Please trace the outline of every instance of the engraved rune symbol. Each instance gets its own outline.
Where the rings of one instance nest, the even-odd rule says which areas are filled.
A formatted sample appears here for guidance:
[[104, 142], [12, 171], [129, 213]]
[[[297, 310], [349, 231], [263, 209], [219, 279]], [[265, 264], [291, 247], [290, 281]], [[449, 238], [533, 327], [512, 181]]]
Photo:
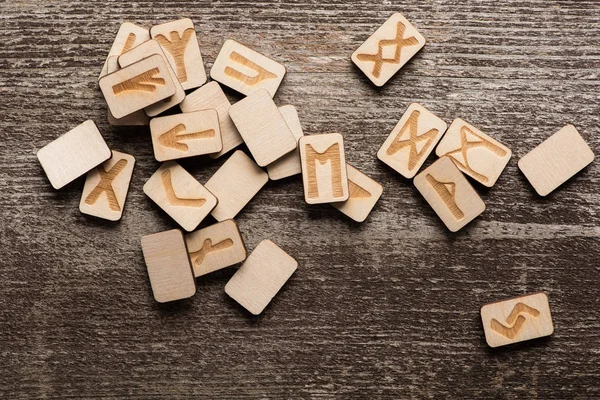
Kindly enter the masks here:
[[[380, 77], [382, 68], [384, 63], [397, 64], [400, 62], [401, 50], [404, 47], [418, 45], [418, 40], [413, 36], [404, 39], [405, 26], [402, 22], [398, 22], [397, 25], [396, 37], [393, 39], [380, 40], [378, 44], [378, 52], [375, 54], [367, 54], [365, 53], [357, 55], [358, 60], [363, 61], [374, 62], [374, 65], [372, 73], [374, 77], [378, 78]], [[383, 48], [390, 45], [395, 45], [394, 58], [383, 58]]]
[[[455, 162], [469, 173], [473, 175], [474, 178], [483, 182], [489, 181], [488, 177], [472, 169], [469, 163], [467, 154], [470, 149], [478, 147], [483, 147], [499, 157], [503, 157], [508, 153], [504, 149], [488, 141], [476, 133], [466, 126], [462, 126], [460, 132], [461, 147], [446, 154], [454, 160]], [[468, 134], [476, 138], [475, 140], [469, 140]], [[458, 159], [457, 154], [461, 155], [464, 162]]]
[[100, 175], [100, 181], [96, 187], [92, 190], [85, 200], [85, 204], [94, 205], [102, 193], [106, 194], [109, 206], [110, 209], [114, 211], [120, 211], [121, 209], [112, 185], [113, 181], [120, 172], [124, 169], [128, 162], [123, 158], [113, 165], [111, 169], [107, 171], [100, 167], [96, 169]]
[[129, 33], [121, 53], [122, 54], [132, 49], [134, 46], [136, 39], [136, 35], [133, 33]]
[[277, 77], [276, 75], [272, 73], [238, 53], [234, 51], [228, 56], [231, 60], [255, 71], [257, 74], [251, 77], [231, 67], [227, 66], [225, 69], [225, 74], [236, 79], [241, 81], [250, 86], [253, 86], [264, 80], [273, 79]]
[[457, 206], [455, 197], [456, 185], [454, 182], [441, 182], [435, 179], [431, 174], [427, 174], [426, 179], [431, 185], [438, 194], [444, 203], [448, 208], [452, 214], [457, 220], [461, 220], [464, 216], [463, 211]]
[[206, 203], [206, 199], [202, 198], [195, 199], [181, 198], [177, 196], [173, 187], [172, 183], [171, 174], [171, 170], [165, 170], [161, 175], [162, 182], [165, 189], [167, 200], [170, 204], [175, 206], [194, 207], [201, 207]]
[[536, 318], [540, 315], [540, 312], [536, 309], [529, 306], [521, 302], [520, 302], [515, 305], [513, 309], [506, 319], [506, 323], [510, 326], [507, 327], [495, 319], [491, 319], [491, 329], [509, 339], [512, 339], [517, 336], [527, 319], [521, 314], [528, 314]]
[[165, 79], [159, 77], [155, 77], [155, 75], [160, 74], [160, 69], [156, 67], [115, 85], [112, 88], [115, 95], [118, 95], [124, 92], [131, 91], [136, 91], [155, 92], [158, 85], [165, 86]]
[[341, 159], [339, 143], [333, 143], [328, 149], [321, 153], [317, 152], [310, 144], [306, 144], [306, 157], [308, 181], [308, 198], [318, 198], [319, 194], [316, 167], [317, 160], [322, 165], [324, 165], [330, 161], [331, 178], [333, 197], [343, 197], [343, 192], [341, 166]]
[[192, 37], [195, 33], [194, 28], [188, 28], [183, 31], [181, 37], [177, 31], [171, 31], [169, 34], [169, 39], [164, 35], [160, 34], [155, 37], [159, 44], [169, 52], [174, 59], [176, 66], [176, 72], [178, 79], [181, 83], [187, 82], [188, 78], [185, 62], [185, 51]]
[[215, 245], [212, 244], [212, 240], [209, 238], [204, 240], [202, 247], [198, 251], [190, 252], [190, 257], [193, 265], [200, 266], [204, 260], [205, 256], [210, 253], [216, 251], [225, 249], [233, 246], [233, 241], [230, 239], [226, 239], [216, 243]]
[[169, 147], [181, 151], [187, 151], [189, 147], [186, 143], [182, 143], [183, 141], [200, 139], [211, 138], [215, 137], [215, 130], [211, 129], [198, 132], [186, 133], [186, 126], [183, 124], [178, 124], [173, 128], [159, 136], [158, 140], [161, 145], [165, 147]]
[[350, 180], [348, 180], [349, 190], [349, 198], [356, 199], [364, 198], [368, 198], [371, 197], [371, 193], [356, 184]]
[[[434, 138], [440, 131], [436, 129], [432, 129], [418, 136], [418, 122], [420, 115], [420, 111], [414, 109], [411, 113], [407, 121], [398, 133], [392, 143], [388, 148], [386, 152], [388, 156], [391, 156], [400, 150], [406, 147], [410, 147], [408, 166], [409, 170], [412, 170], [416, 165], [420, 159], [427, 151], [433, 142]], [[401, 141], [401, 139], [408, 128], [409, 132], [409, 138]], [[427, 141], [420, 151], [418, 151], [418, 147], [419, 143], [426, 140]]]

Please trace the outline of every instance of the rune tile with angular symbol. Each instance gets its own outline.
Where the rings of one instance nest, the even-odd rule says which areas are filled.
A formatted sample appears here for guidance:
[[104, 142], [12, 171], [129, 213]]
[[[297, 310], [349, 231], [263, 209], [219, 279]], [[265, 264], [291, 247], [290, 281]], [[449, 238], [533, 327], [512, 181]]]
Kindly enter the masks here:
[[349, 197], [347, 201], [336, 203], [331, 203], [331, 205], [339, 210], [343, 213], [357, 222], [363, 222], [368, 216], [383, 193], [383, 187], [377, 182], [349, 164], [347, 164], [347, 169], [349, 192]]
[[124, 22], [120, 27], [117, 33], [100, 74], [99, 79], [108, 74], [111, 73], [109, 66], [110, 60], [144, 43], [150, 39], [150, 35], [149, 30], [129, 22]]

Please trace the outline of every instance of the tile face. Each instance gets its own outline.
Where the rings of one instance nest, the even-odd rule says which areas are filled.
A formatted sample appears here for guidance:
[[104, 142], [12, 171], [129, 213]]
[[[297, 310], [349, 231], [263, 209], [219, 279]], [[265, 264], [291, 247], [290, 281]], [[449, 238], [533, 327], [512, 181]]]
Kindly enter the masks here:
[[546, 196], [588, 165], [594, 160], [594, 153], [587, 144], [573, 125], [567, 125], [547, 139], [519, 160], [518, 165], [520, 169], [540, 196]]
[[255, 249], [226, 285], [225, 292], [252, 314], [259, 315], [297, 269], [297, 261], [270, 240], [263, 240]]
[[409, 21], [401, 14], [395, 13], [368, 38], [352, 55], [352, 60], [376, 86], [382, 86], [425, 45], [425, 39]]
[[143, 59], [157, 54], [162, 56], [165, 60], [167, 65], [167, 69], [174, 84], [176, 90], [174, 95], [164, 100], [146, 107], [144, 111], [149, 116], [153, 117], [163, 112], [180, 103], [185, 97], [185, 92], [179, 81], [172, 67], [167, 60], [161, 47], [156, 40], [150, 40], [130, 50], [118, 57], [118, 62], [121, 67], [126, 67], [142, 60]]
[[266, 166], [297, 148], [297, 141], [285, 121], [272, 99], [266, 90], [262, 89], [253, 93], [230, 107], [229, 114], [256, 162], [260, 166]]
[[182, 86], [185, 90], [198, 87], [206, 83], [207, 79], [199, 46], [193, 22], [188, 18], [178, 20], [153, 26], [150, 31], [152, 39], [158, 41], [168, 59], [168, 61], [174, 68], [178, 79]]
[[533, 294], [488, 304], [481, 308], [481, 316], [487, 343], [491, 347], [497, 347], [551, 335], [554, 331], [547, 294], [541, 292]]
[[241, 262], [246, 259], [246, 249], [237, 224], [234, 220], [229, 219], [191, 233], [186, 235], [186, 242], [195, 277], [198, 277]]
[[111, 152], [93, 121], [87, 120], [42, 148], [37, 153], [37, 157], [50, 182], [55, 189], [59, 189], [92, 169], [107, 160], [111, 157]]
[[112, 151], [112, 157], [108, 160], [88, 173], [86, 179], [79, 207], [82, 213], [113, 221], [121, 219], [131, 179], [135, 162], [135, 158], [131, 155], [115, 151]]
[[336, 208], [349, 217], [358, 222], [363, 222], [367, 217], [383, 193], [383, 187], [378, 183], [347, 163], [347, 169], [349, 192], [349, 199], [344, 202], [338, 203], [331, 203], [332, 206]]
[[506, 166], [512, 155], [511, 150], [507, 147], [466, 122], [459, 118], [452, 122], [446, 133], [436, 149], [436, 153], [439, 157], [448, 156], [457, 166], [461, 171], [487, 187], [492, 187], [495, 183]]
[[[148, 116], [143, 110], [139, 110], [124, 117], [117, 119], [113, 116], [109, 107], [107, 110], [107, 118], [109, 123], [114, 126], [145, 126], [149, 125], [150, 118]], [[108, 59], [108, 74], [118, 71], [120, 68], [118, 61], [119, 56], [113, 56]]]
[[286, 72], [286, 68], [281, 64], [233, 40], [226, 40], [215, 61], [210, 73], [211, 77], [222, 84], [231, 88], [247, 96], [258, 89], [266, 89], [273, 98]]
[[[271, 180], [278, 180], [302, 173], [301, 172], [301, 165], [300, 163], [299, 148], [283, 156], [279, 159], [273, 162], [267, 166], [267, 171]], [[287, 105], [278, 108], [281, 114], [297, 142], [303, 135], [303, 132], [296, 108], [291, 105]]]
[[299, 141], [300, 153], [305, 199], [309, 204], [315, 204], [337, 202], [348, 200], [349, 196], [347, 173], [342, 135], [335, 133], [317, 135], [303, 136]]
[[157, 302], [162, 303], [188, 298], [194, 295], [196, 291], [196, 285], [194, 276], [191, 267], [183, 235], [180, 230], [176, 229], [167, 231], [141, 237], [141, 241], [142, 249], [154, 297]]
[[149, 197], [181, 226], [187, 231], [191, 231], [195, 229], [206, 216], [214, 209], [217, 204], [217, 200], [215, 196], [201, 184], [181, 166], [175, 162], [171, 161], [163, 164], [152, 176], [146, 183], [143, 188], [145, 194]]
[[219, 152], [222, 148], [221, 135], [220, 133], [218, 115], [214, 109], [171, 115], [163, 117], [153, 118], [150, 123], [150, 128], [155, 157], [159, 161], [163, 161]]
[[485, 204], [474, 189], [453, 162], [447, 157], [442, 157], [414, 178], [414, 184], [421, 194], [438, 215], [450, 231], [456, 232], [466, 225], [485, 210]]
[[217, 82], [210, 82], [205, 85], [186, 96], [186, 97], [180, 105], [181, 110], [184, 112], [198, 111], [208, 109], [214, 109], [218, 112], [223, 147], [221, 151], [210, 156], [213, 158], [217, 158], [228, 152], [244, 142], [229, 115], [230, 103], [222, 89]]
[[413, 103], [408, 108], [398, 123], [392, 131], [376, 155], [380, 160], [405, 177], [409, 179], [414, 177], [445, 132], [447, 128], [447, 124], [441, 119], [419, 104]]
[[99, 77], [98, 79], [110, 73], [108, 66], [109, 60], [114, 56], [118, 56], [136, 47], [149, 40], [150, 40], [150, 35], [149, 30], [129, 22], [126, 22], [121, 25], [119, 30], [112, 45]]
[[222, 165], [208, 181], [205, 185], [208, 190], [216, 196], [219, 202], [211, 214], [218, 221], [225, 221], [223, 220], [234, 218], [259, 191], [268, 182], [268, 175], [251, 159], [243, 152], [238, 150]]
[[108, 106], [113, 116], [118, 119], [135, 112], [175, 94], [175, 85], [171, 79], [164, 57], [156, 54], [101, 78], [99, 84]]

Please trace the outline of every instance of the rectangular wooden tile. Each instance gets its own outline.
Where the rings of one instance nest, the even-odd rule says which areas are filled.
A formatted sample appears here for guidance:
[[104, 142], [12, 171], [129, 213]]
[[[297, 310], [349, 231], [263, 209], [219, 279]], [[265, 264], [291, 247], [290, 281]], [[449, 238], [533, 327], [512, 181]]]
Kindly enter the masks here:
[[363, 222], [368, 216], [383, 193], [383, 187], [377, 182], [350, 165], [346, 163], [347, 169], [349, 191], [349, 198], [345, 202], [331, 203], [332, 206], [336, 208], [349, 217], [357, 222]]
[[545, 293], [541, 292], [484, 305], [480, 312], [487, 343], [491, 347], [497, 347], [533, 339], [551, 335], [554, 329], [549, 306], [548, 298]]
[[401, 13], [395, 13], [378, 28], [352, 55], [352, 60], [376, 86], [382, 86], [414, 56], [425, 44], [425, 39], [409, 21]]
[[511, 157], [512, 153], [510, 149], [461, 119], [457, 118], [452, 123], [436, 149], [436, 153], [439, 157], [448, 156], [457, 166], [461, 171], [487, 187], [492, 187], [495, 183], [505, 168]]
[[222, 144], [217, 111], [213, 109], [177, 114], [161, 117], [153, 118], [150, 123], [150, 128], [155, 158], [159, 161], [163, 161], [214, 153], [222, 150]]
[[[297, 149], [281, 157], [267, 166], [267, 171], [271, 180], [277, 180], [286, 178], [301, 173], [301, 168], [299, 150], [297, 147]], [[279, 108], [280, 113], [288, 126], [297, 142], [303, 136], [303, 132], [296, 108], [292, 105], [286, 105]]]
[[88, 172], [83, 190], [79, 208], [82, 213], [113, 221], [121, 219], [135, 163], [135, 158], [128, 154], [116, 151], [112, 151], [112, 157], [96, 168]]
[[113, 116], [118, 119], [137, 111], [157, 102], [174, 95], [176, 90], [175, 85], [170, 76], [165, 58], [157, 54], [100, 78], [99, 85], [109, 108]]
[[252, 93], [230, 107], [229, 114], [241, 135], [257, 164], [264, 167], [288, 153], [297, 148], [297, 141], [285, 121], [272, 99], [266, 90], [261, 89]]
[[150, 40], [150, 35], [149, 30], [129, 22], [124, 22], [120, 27], [114, 40], [100, 74], [99, 79], [111, 72], [109, 72], [108, 64], [111, 57], [120, 55], [132, 49], [149, 40]]
[[208, 190], [216, 196], [219, 202], [211, 214], [218, 221], [222, 221], [235, 217], [260, 190], [268, 182], [268, 175], [249, 157], [243, 152], [238, 150], [222, 165], [208, 181], [205, 185]]
[[207, 81], [207, 77], [193, 22], [188, 17], [178, 20], [153, 26], [150, 31], [152, 39], [158, 41], [168, 59], [169, 62], [174, 68], [179, 81], [185, 90], [200, 87]]
[[414, 185], [425, 199], [438, 215], [450, 231], [455, 232], [461, 229], [485, 210], [485, 204], [471, 185], [449, 157], [444, 157], [439, 159], [414, 178]]
[[95, 123], [91, 120], [87, 120], [45, 146], [37, 152], [37, 157], [50, 182], [55, 189], [59, 189], [91, 170], [111, 157], [111, 152], [104, 140]]
[[184, 299], [193, 296], [196, 292], [196, 285], [183, 235], [179, 229], [143, 236], [141, 240], [142, 249], [154, 297], [157, 302], [162, 303]]
[[239, 145], [244, 142], [242, 138], [229, 115], [230, 103], [218, 82], [210, 82], [205, 85], [186, 96], [186, 97], [180, 105], [181, 110], [184, 112], [198, 111], [208, 109], [214, 109], [218, 112], [223, 147], [221, 151], [211, 155], [211, 158], [217, 158], [227, 153]]
[[595, 158], [593, 152], [574, 126], [569, 124], [551, 136], [519, 160], [518, 165], [520, 169], [540, 196], [545, 196], [549, 194], [592, 162]]
[[193, 231], [208, 214], [214, 209], [217, 204], [217, 198], [181, 166], [172, 160], [163, 164], [152, 176], [146, 183], [143, 188], [145, 194], [149, 197], [181, 226], [187, 231]]
[[195, 276], [198, 277], [241, 262], [246, 259], [246, 249], [237, 224], [232, 218], [207, 227], [192, 233], [186, 235], [186, 240], [187, 246]]
[[226, 40], [218, 55], [210, 72], [211, 78], [245, 95], [249, 95], [253, 92], [260, 89], [266, 89], [273, 98], [286, 72], [286, 68], [281, 64], [237, 42], [233, 40]]
[[296, 270], [298, 265], [297, 261], [270, 240], [263, 240], [259, 244], [225, 286], [225, 292], [252, 314], [259, 316]]
[[407, 109], [378, 152], [376, 157], [406, 178], [410, 179], [414, 177], [447, 129], [447, 123], [421, 105], [413, 102]]
[[305, 198], [307, 203], [312, 204], [339, 202], [348, 200], [349, 196], [347, 173], [344, 148], [342, 135], [335, 133], [317, 135], [303, 136], [299, 141], [300, 155]]
[[[139, 110], [126, 116], [119, 119], [115, 118], [112, 114], [109, 108], [107, 106], [107, 118], [110, 125], [117, 126], [145, 126], [149, 125], [150, 119], [144, 110]], [[111, 56], [108, 61], [108, 74], [118, 71], [120, 68], [118, 61], [119, 56]]]
[[155, 116], [181, 103], [185, 97], [185, 92], [179, 81], [175, 72], [167, 60], [161, 47], [156, 40], [150, 40], [124, 53], [118, 57], [118, 62], [121, 68], [123, 68], [133, 64], [153, 55], [161, 55], [165, 60], [169, 74], [175, 86], [175, 94], [172, 96], [149, 106], [144, 109], [145, 113], [151, 117]]

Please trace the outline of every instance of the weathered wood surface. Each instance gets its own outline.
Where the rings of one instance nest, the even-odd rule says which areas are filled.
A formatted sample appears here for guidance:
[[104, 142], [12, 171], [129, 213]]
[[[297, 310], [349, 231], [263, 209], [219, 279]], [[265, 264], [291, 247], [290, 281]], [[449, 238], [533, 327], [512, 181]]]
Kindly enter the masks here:
[[[573, 123], [599, 155], [600, 1], [356, 1], [190, 2], [52, 1], [21, 0], [0, 3], [0, 219], [0, 398], [347, 398], [496, 398], [583, 399], [600, 397], [600, 206], [600, 165], [597, 161], [549, 197], [539, 198], [516, 167], [519, 158], [567, 123]], [[198, 294], [183, 304], [160, 306], [153, 301], [140, 247], [140, 236], [177, 226], [142, 193], [142, 186], [156, 168], [148, 128], [113, 128], [106, 122], [106, 107], [95, 81], [120, 23], [126, 20], [148, 25], [186, 16], [194, 19], [208, 72], [224, 40], [234, 38], [286, 65], [288, 72], [275, 99], [278, 105], [295, 104], [306, 133], [343, 132], [348, 161], [383, 184], [384, 195], [365, 224], [356, 224], [328, 205], [308, 206], [303, 200], [300, 176], [268, 184], [237, 218], [249, 250], [269, 237], [299, 261], [299, 269], [260, 318], [253, 318], [223, 292], [234, 267], [198, 279]], [[492, 190], [479, 189], [488, 209], [462, 233], [450, 234], [410, 183], [376, 160], [376, 152], [411, 101], [421, 103], [448, 122], [460, 116], [513, 149], [514, 157]], [[34, 156], [39, 147], [90, 117], [97, 122], [111, 148], [135, 155], [137, 162], [123, 219], [115, 224], [84, 216], [77, 210], [84, 181], [82, 177], [59, 192], [53, 190]], [[551, 338], [492, 351], [486, 346], [478, 310], [484, 303], [536, 291], [548, 292], [556, 330]], [[404, 13], [428, 40], [426, 47], [381, 89], [376, 89], [350, 61], [350, 54], [395, 10]], [[223, 160], [192, 159], [181, 163], [203, 183]]]

